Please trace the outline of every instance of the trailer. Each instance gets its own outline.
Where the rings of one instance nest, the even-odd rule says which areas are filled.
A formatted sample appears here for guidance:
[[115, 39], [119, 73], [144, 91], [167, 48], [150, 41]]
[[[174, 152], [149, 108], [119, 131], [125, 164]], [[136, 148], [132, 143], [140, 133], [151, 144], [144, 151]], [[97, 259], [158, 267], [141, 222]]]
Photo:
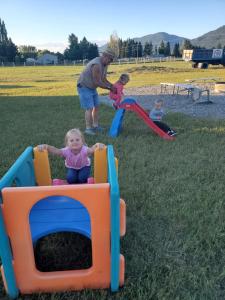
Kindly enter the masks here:
[[183, 57], [182, 55], [183, 60], [192, 62], [192, 67], [195, 68], [207, 69], [209, 64], [214, 65], [223, 65], [225, 68], [225, 49], [207, 49], [195, 48], [197, 49], [193, 49], [183, 50]]

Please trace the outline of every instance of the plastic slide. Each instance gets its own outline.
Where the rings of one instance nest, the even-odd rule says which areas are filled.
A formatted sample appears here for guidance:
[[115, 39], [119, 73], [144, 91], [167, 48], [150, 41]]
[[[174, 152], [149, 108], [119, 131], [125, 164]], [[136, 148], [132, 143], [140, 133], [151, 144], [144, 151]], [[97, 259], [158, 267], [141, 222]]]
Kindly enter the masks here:
[[125, 98], [127, 99], [124, 99], [120, 106], [121, 107], [117, 110], [115, 115], [110, 129], [109, 134], [112, 137], [117, 137], [121, 131], [122, 123], [125, 111], [128, 110], [134, 111], [146, 124], [149, 127], [157, 134], [162, 138], [165, 139], [170, 140], [174, 140], [175, 138], [170, 136], [162, 130], [149, 118], [148, 114], [135, 100], [130, 98]]

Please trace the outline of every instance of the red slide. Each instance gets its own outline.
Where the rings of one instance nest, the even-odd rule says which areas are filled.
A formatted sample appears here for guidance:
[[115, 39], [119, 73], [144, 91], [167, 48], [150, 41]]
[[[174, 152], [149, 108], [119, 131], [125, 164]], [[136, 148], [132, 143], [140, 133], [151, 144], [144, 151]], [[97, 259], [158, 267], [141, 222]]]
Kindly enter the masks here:
[[170, 136], [162, 130], [157, 126], [155, 124], [149, 117], [148, 113], [138, 104], [137, 105], [136, 101], [132, 101], [130, 104], [128, 98], [126, 102], [126, 100], [121, 103], [120, 108], [122, 108], [126, 110], [130, 110], [136, 112], [137, 114], [147, 125], [149, 127], [157, 134], [162, 138], [165, 139], [170, 140], [174, 140], [175, 138]]

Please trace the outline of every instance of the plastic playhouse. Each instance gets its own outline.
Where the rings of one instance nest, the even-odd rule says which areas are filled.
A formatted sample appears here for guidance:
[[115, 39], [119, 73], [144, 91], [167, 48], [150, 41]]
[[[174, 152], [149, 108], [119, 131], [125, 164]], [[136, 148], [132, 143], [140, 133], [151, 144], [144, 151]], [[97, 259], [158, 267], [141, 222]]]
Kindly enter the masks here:
[[[111, 291], [117, 291], [124, 283], [124, 277], [125, 267], [124, 258], [120, 253], [120, 236], [125, 235], [126, 211], [125, 202], [120, 197], [119, 186], [117, 176], [117, 161], [114, 155], [113, 147], [109, 145], [104, 150], [96, 150], [94, 156], [94, 184], [64, 185], [52, 185], [51, 171], [47, 151], [41, 152], [34, 148], [29, 147], [24, 151], [0, 181], [1, 200], [0, 213], [0, 251], [2, 264], [1, 271], [5, 288], [9, 297], [15, 299], [20, 294], [29, 294], [39, 292], [52, 292], [74, 290], [107, 288], [111, 287]], [[89, 269], [42, 272], [36, 268], [34, 254], [34, 244], [41, 238], [53, 233], [66, 231], [79, 233], [91, 239], [92, 259], [92, 265]]]
[[155, 125], [153, 121], [149, 118], [148, 114], [134, 99], [130, 98], [125, 98], [120, 104], [119, 108], [116, 112], [111, 125], [109, 132], [109, 136], [113, 137], [117, 137], [120, 133], [122, 129], [122, 124], [125, 113], [125, 111], [129, 110], [130, 111], [134, 111], [146, 124], [151, 129], [162, 138], [168, 140], [174, 140], [175, 138], [169, 135], [158, 127], [159, 126]]

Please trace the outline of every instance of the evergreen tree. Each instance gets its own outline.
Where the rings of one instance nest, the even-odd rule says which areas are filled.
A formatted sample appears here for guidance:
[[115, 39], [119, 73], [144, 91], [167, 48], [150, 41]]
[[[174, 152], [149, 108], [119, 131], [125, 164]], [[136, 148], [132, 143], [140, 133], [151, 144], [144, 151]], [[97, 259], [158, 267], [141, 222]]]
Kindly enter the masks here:
[[64, 55], [62, 53], [58, 52], [56, 54], [58, 59], [58, 63], [61, 64], [64, 62]]
[[9, 38], [8, 42], [6, 44], [6, 56], [8, 61], [13, 62], [15, 61], [15, 57], [17, 56], [18, 52], [17, 46], [12, 42], [11, 38]]
[[185, 49], [193, 49], [194, 48], [190, 41], [191, 40], [185, 39], [182, 46], [182, 50]]
[[65, 49], [64, 54], [64, 58], [71, 61], [78, 60], [88, 59], [89, 60], [93, 59], [95, 57], [99, 56], [98, 48], [96, 44], [93, 44], [87, 41], [86, 37], [85, 37], [79, 42], [77, 37], [72, 33], [73, 34], [70, 34], [68, 39], [69, 45], [69, 47]]
[[163, 40], [162, 40], [158, 49], [158, 53], [162, 55], [166, 54], [165, 53], [165, 45]]
[[7, 32], [6, 27], [4, 21], [3, 22], [0, 18], [0, 61], [11, 61], [9, 62], [15, 61], [15, 58], [18, 53], [17, 47], [7, 35]]
[[143, 47], [140, 41], [137, 46], [137, 50], [138, 52], [137, 53], [137, 57], [143, 57]]
[[2, 22], [0, 18], [0, 41], [2, 43], [4, 43], [8, 41], [7, 32], [4, 21], [3, 20]]
[[65, 59], [72, 60], [79, 60], [83, 59], [83, 54], [82, 56], [80, 48], [79, 46], [78, 39], [73, 33], [71, 34], [70, 34], [68, 38], [69, 46], [64, 52]]
[[127, 42], [126, 53], [126, 57], [129, 58], [134, 57], [135, 55], [135, 48], [134, 41], [130, 39], [128, 39]]
[[164, 51], [164, 55], [166, 56], [170, 56], [171, 54], [170, 43], [168, 42], [167, 41], [166, 46]]
[[143, 52], [144, 56], [151, 56], [153, 51], [153, 47], [152, 42], [146, 42], [144, 46], [144, 48]]
[[179, 47], [179, 43], [176, 43], [174, 46], [174, 48], [172, 54], [174, 57], [180, 57], [181, 56]]
[[90, 45], [90, 44], [87, 40], [85, 36], [82, 40], [81, 42], [80, 40], [79, 48], [80, 46], [80, 51], [82, 55], [82, 59], [88, 59], [88, 53]]
[[128, 57], [129, 53], [129, 49], [128, 44], [129, 44], [128, 40], [124, 42], [124, 58], [128, 58], [129, 56]]
[[95, 44], [90, 43], [89, 45], [88, 54], [88, 59], [90, 60], [98, 56], [99, 56], [98, 48], [99, 47]]

